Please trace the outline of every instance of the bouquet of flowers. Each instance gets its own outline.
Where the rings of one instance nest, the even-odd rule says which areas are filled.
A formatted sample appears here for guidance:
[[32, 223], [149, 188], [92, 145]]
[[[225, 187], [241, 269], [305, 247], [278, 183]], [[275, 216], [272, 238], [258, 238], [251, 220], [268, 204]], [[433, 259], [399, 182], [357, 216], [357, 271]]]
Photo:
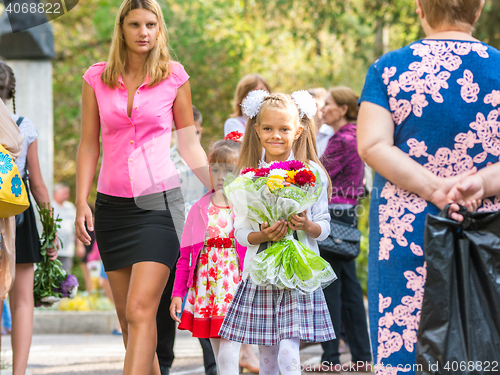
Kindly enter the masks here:
[[35, 307], [46, 306], [50, 306], [64, 297], [69, 297], [73, 298], [76, 293], [76, 289], [79, 285], [77, 279], [74, 275], [68, 274], [62, 267], [60, 260], [50, 260], [47, 254], [47, 249], [55, 246], [56, 232], [61, 225], [57, 224], [63, 220], [59, 218], [54, 219], [53, 209], [50, 210], [44, 207], [38, 210], [43, 229], [41, 237], [42, 246], [41, 253], [44, 257], [43, 261], [37, 265], [34, 275], [34, 295]]
[[[318, 199], [322, 189], [320, 179], [317, 172], [296, 159], [284, 162], [276, 162], [260, 168], [248, 168], [242, 171], [239, 177], [228, 175], [224, 185], [224, 192], [239, 213], [260, 224], [267, 222], [271, 226], [279, 220], [289, 220], [291, 216], [302, 212], [312, 206]], [[328, 263], [306, 246], [294, 239], [292, 230], [288, 229], [287, 236], [256, 255], [251, 262], [249, 274], [254, 284], [261, 285], [275, 285], [281, 288], [297, 289], [302, 292], [311, 292], [320, 287], [325, 287], [337, 278], [332, 268]]]

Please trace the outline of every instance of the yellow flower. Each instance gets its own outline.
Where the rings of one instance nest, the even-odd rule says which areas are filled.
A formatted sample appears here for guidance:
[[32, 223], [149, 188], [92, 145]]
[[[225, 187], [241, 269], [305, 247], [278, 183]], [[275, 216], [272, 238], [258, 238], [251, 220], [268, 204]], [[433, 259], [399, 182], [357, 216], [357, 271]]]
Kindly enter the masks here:
[[291, 184], [294, 184], [295, 182], [295, 176], [297, 173], [297, 171], [287, 171], [287, 176], [286, 181]]
[[267, 181], [266, 184], [273, 193], [275, 190], [284, 186], [283, 183], [283, 177], [282, 177], [278, 175], [272, 175], [274, 176], [270, 176]]

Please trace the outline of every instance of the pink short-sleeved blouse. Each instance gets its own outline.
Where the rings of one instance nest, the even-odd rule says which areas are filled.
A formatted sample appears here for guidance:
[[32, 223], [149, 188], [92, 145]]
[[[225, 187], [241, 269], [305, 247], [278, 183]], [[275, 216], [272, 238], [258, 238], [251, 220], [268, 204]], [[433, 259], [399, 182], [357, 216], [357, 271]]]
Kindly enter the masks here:
[[182, 65], [176, 62], [171, 62], [172, 71], [168, 78], [155, 86], [148, 87], [149, 75], [135, 93], [131, 117], [127, 116], [127, 107], [128, 93], [120, 75], [119, 78], [119, 87], [111, 89], [103, 83], [100, 77], [106, 66], [106, 62], [100, 62], [90, 67], [82, 77], [94, 90], [99, 109], [103, 157], [96, 191], [104, 194], [121, 197], [135, 197], [169, 190], [181, 186], [174, 163], [170, 159], [170, 143], [173, 120], [173, 104], [177, 94], [177, 89], [185, 83], [189, 78]]

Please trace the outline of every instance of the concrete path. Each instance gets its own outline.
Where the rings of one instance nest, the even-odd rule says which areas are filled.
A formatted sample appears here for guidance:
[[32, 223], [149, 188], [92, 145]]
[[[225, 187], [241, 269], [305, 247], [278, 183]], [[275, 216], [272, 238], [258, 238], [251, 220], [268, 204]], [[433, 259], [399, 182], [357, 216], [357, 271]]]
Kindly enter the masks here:
[[[121, 375], [124, 356], [124, 349], [121, 336], [89, 334], [66, 334], [68, 335], [34, 335], [29, 359], [28, 374], [33, 375], [49, 374], [54, 375]], [[174, 349], [176, 357], [171, 370], [171, 375], [204, 375], [202, 352], [197, 339], [192, 338], [190, 333], [186, 331], [178, 331]], [[305, 365], [319, 362], [322, 350], [320, 345], [313, 345], [301, 350], [301, 363]], [[10, 343], [10, 336], [2, 336], [1, 357], [2, 364], [7, 365], [7, 369], [0, 370], [1, 375], [11, 375], [9, 367], [12, 353]], [[345, 361], [349, 360], [349, 355], [343, 355], [341, 360]]]

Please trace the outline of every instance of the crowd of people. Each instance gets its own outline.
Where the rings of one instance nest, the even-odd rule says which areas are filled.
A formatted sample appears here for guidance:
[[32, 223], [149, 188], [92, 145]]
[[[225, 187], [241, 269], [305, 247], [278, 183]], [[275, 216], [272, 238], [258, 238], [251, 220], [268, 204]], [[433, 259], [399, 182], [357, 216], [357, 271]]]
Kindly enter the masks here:
[[[207, 156], [201, 144], [202, 115], [191, 103], [190, 77], [179, 62], [171, 60], [167, 46], [168, 39], [162, 12], [156, 0], [125, 0], [118, 11], [108, 60], [91, 66], [83, 75], [81, 137], [78, 151], [75, 206], [68, 202], [68, 186], [57, 185], [52, 203], [40, 173], [35, 127], [28, 119], [9, 113], [0, 102], [0, 142], [16, 159], [16, 165], [39, 206], [50, 205], [73, 226], [63, 226], [60, 234], [69, 245], [58, 256], [69, 271], [75, 252], [85, 260], [96, 242], [116, 311], [125, 347], [124, 374], [168, 374], [174, 358], [175, 328], [191, 331], [202, 345], [206, 375], [235, 375], [243, 367], [254, 373], [291, 375], [306, 372], [337, 372], [347, 367], [340, 360], [341, 351], [348, 346], [351, 356], [348, 370], [396, 375], [398, 366], [415, 364], [417, 334], [425, 285], [424, 230], [426, 214], [437, 214], [451, 202], [450, 216], [460, 222], [459, 204], [470, 210], [500, 210], [500, 146], [498, 114], [500, 107], [500, 52], [471, 36], [485, 1], [417, 0], [417, 10], [426, 38], [380, 57], [370, 68], [360, 97], [350, 87], [309, 88], [306, 95], [275, 93], [263, 75], [246, 74], [236, 86], [232, 112]], [[276, 223], [257, 223], [237, 210], [224, 192], [226, 175], [296, 159], [313, 169], [323, 189], [311, 208]], [[25, 374], [33, 321], [33, 264], [40, 261], [40, 249], [32, 204], [17, 227], [13, 218], [1, 218], [2, 252], [16, 250], [15, 279], [9, 293], [12, 315], [13, 375]], [[258, 284], [248, 274], [255, 256], [286, 236], [289, 231], [296, 232], [296, 239], [329, 262], [338, 279], [328, 286], [308, 293], [293, 288]], [[369, 170], [375, 171], [369, 221], [368, 327], [362, 289], [356, 274], [355, 259], [346, 260], [322, 247], [334, 223], [355, 229], [357, 225], [357, 207], [371, 185]], [[15, 102], [15, 78], [9, 66], [0, 61], [0, 99]], [[321, 363], [301, 367], [300, 350], [307, 343], [322, 343]], [[102, 159], [94, 213], [87, 201], [100, 155]], [[58, 249], [50, 249], [49, 254], [54, 260]]]

